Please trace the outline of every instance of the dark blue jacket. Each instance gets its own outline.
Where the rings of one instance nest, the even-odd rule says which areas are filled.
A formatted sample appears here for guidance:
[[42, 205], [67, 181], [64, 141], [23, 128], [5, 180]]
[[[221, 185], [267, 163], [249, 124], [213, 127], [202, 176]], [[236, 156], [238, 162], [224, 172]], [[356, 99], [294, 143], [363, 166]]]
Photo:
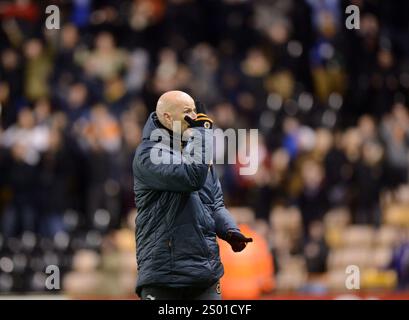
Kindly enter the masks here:
[[[181, 153], [167, 144], [159, 144], [160, 139], [150, 139], [153, 130], [163, 128], [157, 119], [156, 114], [152, 112], [143, 130], [143, 139], [136, 151], [133, 163], [135, 202], [138, 213], [136, 220], [136, 238], [138, 273], [136, 292], [140, 294], [141, 286], [150, 285], [174, 287], [197, 286], [210, 286], [219, 280], [224, 272], [220, 258], [216, 236], [225, 239], [227, 230], [238, 230], [237, 226], [224, 205], [223, 196], [220, 184], [213, 166], [204, 163], [154, 164], [150, 156], [151, 152], [161, 150], [162, 154], [171, 155], [179, 157]], [[200, 132], [203, 136], [207, 129], [200, 128]]]

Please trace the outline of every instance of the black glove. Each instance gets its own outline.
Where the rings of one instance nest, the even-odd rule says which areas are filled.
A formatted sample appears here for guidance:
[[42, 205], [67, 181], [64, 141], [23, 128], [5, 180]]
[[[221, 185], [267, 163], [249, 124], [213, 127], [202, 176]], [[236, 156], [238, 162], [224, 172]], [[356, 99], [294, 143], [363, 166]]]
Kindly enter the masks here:
[[226, 240], [231, 246], [234, 252], [239, 252], [243, 250], [246, 246], [248, 242], [252, 242], [253, 240], [252, 238], [248, 238], [244, 236], [241, 232], [237, 231], [228, 231]]
[[207, 109], [205, 105], [206, 104], [201, 103], [201, 102], [197, 100], [195, 101], [196, 113], [199, 114], [201, 113], [205, 114], [207, 113]]
[[201, 103], [197, 101], [195, 103], [197, 115], [197, 119], [193, 119], [186, 115], [184, 119], [189, 125], [189, 127], [193, 128], [202, 127], [207, 129], [211, 129], [213, 126], [213, 120], [208, 117], [205, 112], [206, 112], [206, 108], [205, 108], [204, 104]]

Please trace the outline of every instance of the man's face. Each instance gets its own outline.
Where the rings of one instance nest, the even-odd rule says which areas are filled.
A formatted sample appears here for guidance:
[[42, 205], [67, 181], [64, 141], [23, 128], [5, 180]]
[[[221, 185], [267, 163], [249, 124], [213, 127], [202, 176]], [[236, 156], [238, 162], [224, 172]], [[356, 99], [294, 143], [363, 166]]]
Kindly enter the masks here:
[[175, 106], [170, 113], [170, 117], [172, 122], [172, 130], [177, 133], [183, 134], [188, 128], [188, 123], [183, 119], [186, 115], [192, 118], [192, 119], [196, 119], [197, 115], [196, 112], [196, 108], [193, 100], [191, 99], [185, 99]]

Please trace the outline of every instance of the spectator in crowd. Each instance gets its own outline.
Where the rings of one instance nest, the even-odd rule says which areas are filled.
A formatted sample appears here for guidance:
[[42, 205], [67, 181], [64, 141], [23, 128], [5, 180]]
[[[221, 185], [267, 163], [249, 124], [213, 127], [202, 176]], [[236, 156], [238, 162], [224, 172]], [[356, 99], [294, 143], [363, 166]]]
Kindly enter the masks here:
[[324, 236], [324, 227], [321, 221], [318, 220], [313, 222], [309, 225], [307, 241], [304, 247], [304, 254], [306, 258], [307, 269], [309, 273], [313, 274], [326, 272], [327, 268], [326, 265], [329, 249]]
[[409, 288], [409, 257], [408, 259], [409, 251], [409, 245], [407, 232], [405, 230], [401, 230], [400, 234], [400, 238], [399, 245], [395, 247], [391, 261], [389, 267], [393, 269], [397, 272], [398, 280], [398, 289], [404, 290]]

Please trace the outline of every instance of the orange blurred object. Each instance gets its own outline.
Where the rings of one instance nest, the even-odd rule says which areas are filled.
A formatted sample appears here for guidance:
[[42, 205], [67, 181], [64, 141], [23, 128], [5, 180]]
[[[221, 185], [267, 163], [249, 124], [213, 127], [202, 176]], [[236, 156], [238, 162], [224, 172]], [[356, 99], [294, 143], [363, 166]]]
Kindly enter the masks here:
[[224, 265], [225, 273], [221, 280], [222, 297], [229, 300], [234, 299], [260, 299], [263, 293], [269, 293], [275, 288], [273, 258], [266, 240], [247, 225], [241, 224], [239, 227], [242, 233], [247, 237], [253, 238], [253, 242], [249, 243], [243, 251], [238, 253], [233, 252], [230, 245], [223, 240], [219, 240], [220, 252], [223, 265]]

